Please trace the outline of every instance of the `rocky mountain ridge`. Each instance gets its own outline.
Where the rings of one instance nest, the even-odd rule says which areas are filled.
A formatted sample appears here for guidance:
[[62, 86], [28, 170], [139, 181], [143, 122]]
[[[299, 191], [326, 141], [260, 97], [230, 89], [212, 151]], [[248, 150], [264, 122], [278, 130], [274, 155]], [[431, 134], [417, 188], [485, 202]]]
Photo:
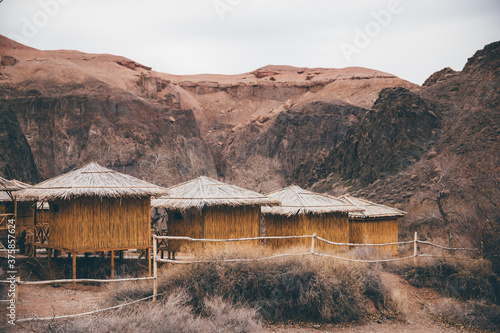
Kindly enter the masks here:
[[[359, 108], [371, 107], [382, 87], [402, 86], [415, 91], [419, 87], [387, 73], [361, 68], [333, 69], [316, 68], [312, 69], [283, 66], [267, 66], [252, 72], [238, 75], [198, 75], [180, 76], [152, 71], [149, 67], [119, 56], [100, 54], [87, 54], [76, 51], [40, 51], [17, 43], [4, 37], [0, 37], [0, 98], [5, 109], [14, 111], [24, 134], [29, 144], [42, 179], [49, 178], [92, 160], [111, 166], [162, 185], [170, 185], [204, 174], [252, 188], [267, 191], [285, 185], [288, 173], [309, 156], [321, 156], [336, 143], [349, 124], [356, 121]], [[326, 116], [324, 110], [344, 110], [339, 124], [323, 121], [323, 126], [314, 145], [301, 147], [291, 144], [301, 151], [287, 152], [288, 142], [303, 140], [301, 124], [277, 148], [269, 152], [266, 146], [255, 147], [258, 156], [251, 158], [248, 147], [259, 136], [261, 145], [266, 145], [272, 135], [280, 132], [284, 122], [302, 117], [312, 127], [306, 130], [309, 134], [316, 125], [307, 119], [321, 119]], [[282, 164], [281, 157], [288, 154], [301, 156], [299, 162], [286, 159]], [[340, 134], [326, 134], [340, 129]]]
[[[15, 136], [20, 145], [8, 143], [10, 149], [33, 152], [20, 154], [19, 160], [6, 149], [0, 149], [0, 155], [5, 159], [3, 175], [33, 182], [63, 173], [92, 160], [164, 186], [172, 185], [203, 174], [265, 193], [293, 183], [324, 192], [339, 194], [347, 192], [392, 204], [401, 204], [431, 188], [450, 156], [464, 165], [477, 158], [498, 157], [498, 81], [499, 42], [489, 45], [472, 57], [461, 72], [447, 68], [434, 74], [420, 87], [389, 74], [365, 68], [330, 69], [268, 66], [240, 75], [174, 75], [152, 71], [149, 67], [119, 56], [87, 54], [76, 51], [41, 51], [24, 46], [0, 36], [0, 99], [3, 113], [19, 124]], [[5, 163], [27, 166], [27, 170], [14, 175], [5, 169]]]

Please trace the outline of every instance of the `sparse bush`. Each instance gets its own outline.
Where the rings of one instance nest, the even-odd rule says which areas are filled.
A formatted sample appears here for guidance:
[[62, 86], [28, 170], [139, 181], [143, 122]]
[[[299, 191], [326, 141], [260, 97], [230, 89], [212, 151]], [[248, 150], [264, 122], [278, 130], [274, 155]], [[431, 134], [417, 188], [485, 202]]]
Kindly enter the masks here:
[[487, 261], [448, 261], [444, 259], [430, 259], [428, 260], [419, 260], [416, 267], [412, 263], [408, 263], [392, 265], [390, 267], [405, 278], [410, 284], [416, 287], [426, 287], [434, 289], [445, 295], [466, 301], [467, 300], [483, 300], [492, 303], [500, 304], [499, 294], [500, 282], [498, 278], [492, 271]]
[[34, 323], [30, 328], [37, 332], [53, 332], [57, 333], [78, 332], [94, 333], [109, 332], [131, 333], [140, 332], [159, 333], [198, 332], [202, 333], [223, 332], [237, 332], [248, 333], [261, 331], [261, 326], [255, 310], [240, 306], [235, 306], [218, 299], [207, 299], [204, 308], [204, 316], [194, 315], [192, 309], [187, 304], [189, 298], [184, 291], [175, 291], [161, 302], [153, 303], [144, 303], [140, 305], [123, 308], [112, 313], [94, 317], [89, 317], [65, 321], [59, 320], [48, 323]]

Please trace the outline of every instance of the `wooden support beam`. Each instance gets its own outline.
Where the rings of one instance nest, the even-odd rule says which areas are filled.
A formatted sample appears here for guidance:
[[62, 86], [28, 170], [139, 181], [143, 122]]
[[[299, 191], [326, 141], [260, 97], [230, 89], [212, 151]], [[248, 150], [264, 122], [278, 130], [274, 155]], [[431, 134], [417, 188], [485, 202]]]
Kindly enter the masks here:
[[114, 279], [115, 263], [115, 251], [111, 251], [111, 279]]
[[18, 306], [18, 300], [20, 284], [20, 277], [16, 277], [15, 280], [15, 284], [14, 299], [16, 311], [18, 311], [19, 307]]
[[52, 257], [52, 253], [54, 251], [50, 248], [48, 248], [48, 266], [51, 267]]
[[[72, 264], [73, 268], [72, 266], [73, 274], [73, 279], [76, 279], [76, 257], [77, 257], [76, 253], [73, 253], [72, 258]], [[77, 288], [76, 287], [76, 283], [74, 280], [73, 285], [73, 287]]]
[[146, 256], [148, 263], [148, 277], [151, 277], [152, 275], [151, 258], [151, 250], [152, 249], [148, 248], [147, 247]]
[[157, 275], [158, 277], [157, 270], [157, 263], [156, 259], [157, 251], [157, 240], [154, 236], [153, 239], [153, 269], [154, 277], [153, 284], [154, 282], [153, 294], [153, 301], [156, 301], [157, 295], [157, 288], [158, 284]]

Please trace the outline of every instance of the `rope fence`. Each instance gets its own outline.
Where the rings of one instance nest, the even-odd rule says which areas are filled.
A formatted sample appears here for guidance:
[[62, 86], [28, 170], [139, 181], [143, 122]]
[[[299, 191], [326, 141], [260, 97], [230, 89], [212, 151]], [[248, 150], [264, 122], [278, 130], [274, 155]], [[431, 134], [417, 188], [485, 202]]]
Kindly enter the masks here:
[[158, 296], [165, 294], [166, 293], [160, 293], [162, 294], [148, 296], [137, 300], [122, 304], [114, 306], [96, 310], [76, 314], [59, 316], [48, 317], [40, 318], [36, 317], [30, 318], [25, 318], [17, 320], [16, 322], [26, 322], [36, 320], [42, 321], [59, 319], [63, 319], [79, 317], [81, 316], [94, 314], [97, 313], [111, 310], [116, 309], [127, 306]]
[[[418, 240], [418, 236], [415, 231], [414, 240], [378, 244], [362, 243], [364, 244], [352, 243], [343, 243], [330, 241], [316, 235], [282, 236], [267, 236], [232, 239], [219, 239], [195, 238], [180, 236], [153, 236], [153, 245], [157, 247], [158, 240], [183, 240], [195, 242], [230, 242], [258, 240], [277, 239], [311, 238], [311, 251], [306, 253], [291, 254], [289, 253], [276, 255], [268, 257], [256, 258], [228, 259], [221, 259], [225, 262], [243, 262], [267, 260], [283, 257], [292, 256], [314, 255], [347, 261], [371, 263], [401, 261], [419, 257], [430, 256], [438, 257], [439, 256], [418, 254], [418, 244], [427, 245], [445, 250], [458, 251], [478, 251], [477, 249], [463, 248], [451, 248], [436, 244], [426, 241]], [[315, 240], [328, 244], [337, 246], [362, 247], [383, 247], [388, 246], [413, 244], [414, 248], [413, 255], [400, 258], [376, 259], [355, 259], [315, 252]], [[182, 264], [201, 263], [213, 262], [217, 260], [179, 260], [158, 258], [156, 255], [157, 252], [155, 248], [154, 252], [154, 261], [157, 262]]]
[[[69, 283], [104, 283], [149, 280], [153, 281], [153, 294], [149, 296], [130, 302], [110, 307], [76, 314], [41, 318], [36, 317], [19, 319], [15, 322], [26, 322], [36, 320], [49, 320], [73, 318], [88, 315], [94, 314], [127, 306], [150, 299], [156, 301], [157, 297], [166, 294], [162, 293], [158, 294], [158, 263], [169, 263], [184, 264], [203, 263], [219, 261], [228, 262], [243, 262], [271, 260], [276, 258], [305, 256], [309, 255], [353, 262], [373, 263], [392, 262], [413, 259], [415, 263], [417, 258], [435, 257], [465, 260], [477, 260], [463, 258], [439, 256], [435, 255], [418, 253], [418, 244], [432, 246], [443, 250], [454, 251], [478, 251], [477, 249], [463, 248], [452, 248], [425, 241], [418, 240], [416, 231], [413, 240], [380, 244], [361, 244], [332, 242], [316, 235], [284, 236], [267, 236], [246, 238], [230, 239], [200, 239], [188, 237], [174, 236], [153, 236], [153, 277], [130, 278], [114, 279], [65, 279], [40, 281], [0, 280], [0, 283], [16, 284], [16, 305], [19, 285], [39, 285]], [[182, 240], [196, 242], [232, 242], [275, 239], [298, 239], [300, 238], [311, 238], [311, 246], [310, 251], [301, 253], [287, 253], [257, 258], [241, 258], [210, 260], [179, 260], [165, 259], [158, 257], [158, 240]], [[398, 258], [376, 259], [360, 259], [350, 258], [324, 253], [319, 253], [315, 251], [315, 241], [321, 242], [332, 245], [355, 247], [377, 247], [413, 244], [413, 255]], [[1, 303], [6, 300], [0, 300]]]
[[479, 251], [478, 249], [470, 248], [452, 248], [443, 246], [426, 241], [417, 240], [417, 243], [422, 244], [429, 245], [434, 247], [439, 248], [446, 250], [453, 251]]

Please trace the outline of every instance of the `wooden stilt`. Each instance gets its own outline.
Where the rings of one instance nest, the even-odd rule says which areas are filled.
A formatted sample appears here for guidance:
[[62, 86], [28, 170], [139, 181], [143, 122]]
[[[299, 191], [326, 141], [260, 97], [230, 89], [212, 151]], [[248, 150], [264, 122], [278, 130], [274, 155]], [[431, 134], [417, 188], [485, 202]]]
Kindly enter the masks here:
[[111, 279], [114, 279], [115, 263], [115, 251], [111, 250], [113, 251], [109, 251], [111, 252]]
[[164, 252], [165, 251], [161, 250], [161, 259], [164, 259]]
[[20, 285], [20, 277], [16, 277], [15, 280], [16, 281], [15, 283], [14, 300], [16, 309], [18, 309], [18, 300]]
[[146, 259], [147, 257], [148, 265], [148, 277], [151, 277], [152, 276], [151, 263], [151, 249], [149, 248], [147, 248]]
[[157, 240], [154, 236], [153, 239], [153, 269], [154, 277], [153, 284], [154, 282], [153, 293], [153, 301], [156, 301], [157, 295], [157, 288], [158, 284], [157, 275], [157, 263], [156, 259], [157, 251]]
[[[76, 253], [73, 253], [72, 259], [73, 279], [76, 279], [76, 257], [77, 257]], [[77, 288], [76, 287], [76, 283], [77, 282], [73, 281], [73, 287]]]
[[49, 268], [51, 266], [52, 256], [53, 249], [49, 248], [48, 249], [48, 264]]
[[121, 250], [119, 252], [119, 259], [122, 260], [123, 260], [124, 256], [124, 252], [125, 251]]

